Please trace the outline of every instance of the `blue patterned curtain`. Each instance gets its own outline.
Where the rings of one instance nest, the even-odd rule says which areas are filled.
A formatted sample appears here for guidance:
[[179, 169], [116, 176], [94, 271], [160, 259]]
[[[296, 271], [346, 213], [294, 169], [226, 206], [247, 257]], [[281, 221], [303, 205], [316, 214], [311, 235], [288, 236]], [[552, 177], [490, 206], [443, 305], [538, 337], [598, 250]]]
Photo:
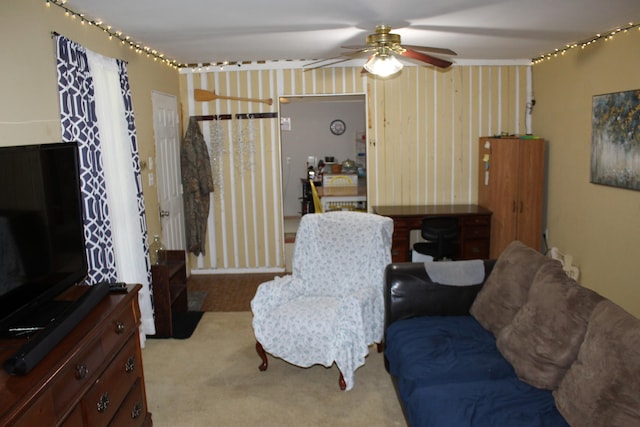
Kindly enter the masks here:
[[102, 163], [99, 132], [96, 119], [94, 91], [85, 48], [62, 36], [56, 35], [58, 85], [61, 111], [62, 139], [66, 142], [77, 141], [79, 147], [81, 190], [83, 201], [84, 234], [89, 271], [87, 282], [93, 284], [103, 281], [115, 281], [117, 276], [108, 205], [105, 180]]
[[139, 155], [133, 110], [127, 70], [126, 66], [126, 62], [119, 60], [117, 62], [119, 70], [121, 88], [125, 106], [125, 113], [127, 124], [129, 137], [131, 142], [132, 164], [135, 177], [136, 189], [136, 196], [138, 204], [138, 215], [140, 223], [140, 228], [142, 232], [144, 249], [147, 256], [145, 257], [148, 276], [148, 283], [152, 283], [150, 260], [148, 255], [149, 251], [149, 247], [144, 200], [142, 189], [141, 174]]

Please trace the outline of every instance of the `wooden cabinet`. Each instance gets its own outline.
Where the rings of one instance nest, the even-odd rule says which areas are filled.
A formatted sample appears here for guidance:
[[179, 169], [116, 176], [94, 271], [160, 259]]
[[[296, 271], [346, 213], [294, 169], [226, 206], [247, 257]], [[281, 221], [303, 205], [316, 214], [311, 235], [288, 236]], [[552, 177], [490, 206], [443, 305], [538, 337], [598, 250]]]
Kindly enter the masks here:
[[155, 336], [160, 337], [169, 337], [173, 336], [172, 318], [173, 312], [186, 312], [188, 308], [187, 277], [186, 272], [186, 256], [185, 251], [179, 250], [160, 250], [158, 258], [158, 264], [152, 265], [152, 288], [154, 308], [156, 333]]
[[[34, 426], [38, 425], [89, 426], [123, 425], [130, 426], [150, 426], [152, 422], [147, 406], [139, 338], [140, 312], [138, 304], [138, 292], [140, 285], [130, 286], [127, 293], [110, 293], [56, 346], [25, 376], [11, 376], [4, 371], [0, 371], [0, 426]], [[0, 357], [6, 360], [23, 344], [25, 340], [13, 339], [0, 340]], [[83, 287], [77, 286], [69, 292], [76, 293]]]
[[544, 139], [490, 138], [484, 137], [479, 140], [478, 204], [492, 211], [491, 238], [490, 256], [496, 259], [510, 242], [516, 239], [537, 250], [542, 250], [542, 227], [545, 157], [545, 143]]

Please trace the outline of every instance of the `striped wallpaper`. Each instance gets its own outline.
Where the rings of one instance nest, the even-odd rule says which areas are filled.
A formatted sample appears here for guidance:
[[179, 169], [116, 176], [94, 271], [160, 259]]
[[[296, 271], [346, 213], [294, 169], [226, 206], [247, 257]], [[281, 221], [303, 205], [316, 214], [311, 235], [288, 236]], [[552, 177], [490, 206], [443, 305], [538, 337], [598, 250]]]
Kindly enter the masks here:
[[[365, 94], [367, 101], [367, 150], [368, 206], [391, 205], [474, 203], [477, 198], [476, 182], [478, 162], [475, 141], [481, 136], [503, 133], [518, 134], [527, 132], [526, 104], [531, 90], [530, 67], [526, 65], [456, 65], [445, 71], [424, 67], [406, 66], [399, 77], [385, 80], [367, 77], [359, 67], [338, 67], [304, 71], [295, 64], [281, 63], [275, 65], [267, 63], [236, 69], [190, 69], [181, 71], [180, 82], [183, 122], [193, 115], [209, 115], [278, 112], [278, 96], [289, 95]], [[216, 188], [212, 197], [206, 254], [190, 262], [193, 273], [271, 272], [284, 270], [284, 255], [279, 118], [241, 120], [234, 119], [201, 122], [202, 130], [209, 145]], [[211, 102], [196, 102], [192, 94], [195, 88], [213, 90], [219, 95], [249, 98], [273, 98], [273, 105], [219, 99]]]

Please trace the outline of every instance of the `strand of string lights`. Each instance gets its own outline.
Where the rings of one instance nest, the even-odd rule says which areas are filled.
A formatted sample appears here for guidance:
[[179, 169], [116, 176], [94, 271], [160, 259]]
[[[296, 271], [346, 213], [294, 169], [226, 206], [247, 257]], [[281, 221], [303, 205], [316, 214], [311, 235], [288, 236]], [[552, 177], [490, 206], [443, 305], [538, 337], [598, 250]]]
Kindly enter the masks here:
[[74, 11], [65, 5], [66, 0], [45, 0], [45, 4], [48, 8], [52, 4], [59, 7], [65, 11], [65, 15], [73, 19], [79, 19], [81, 24], [93, 26], [101, 30], [107, 35], [110, 40], [115, 39], [124, 45], [128, 45], [132, 49], [141, 54], [145, 54], [152, 58], [176, 69], [184, 66], [186, 64], [181, 64], [174, 60], [167, 58], [162, 54], [151, 48], [140, 44], [132, 40], [130, 36], [124, 35], [122, 32], [113, 30], [112, 27], [105, 24], [101, 21], [88, 18], [84, 14]]
[[640, 30], [640, 23], [635, 23], [631, 22], [627, 25], [605, 33], [597, 34], [595, 36], [581, 42], [574, 43], [566, 46], [565, 48], [557, 49], [553, 52], [548, 53], [532, 59], [532, 63], [535, 64], [564, 55], [569, 51], [576, 48], [584, 49], [593, 44], [600, 41], [609, 41], [616, 35], [620, 33], [625, 33], [631, 30], [637, 29]]

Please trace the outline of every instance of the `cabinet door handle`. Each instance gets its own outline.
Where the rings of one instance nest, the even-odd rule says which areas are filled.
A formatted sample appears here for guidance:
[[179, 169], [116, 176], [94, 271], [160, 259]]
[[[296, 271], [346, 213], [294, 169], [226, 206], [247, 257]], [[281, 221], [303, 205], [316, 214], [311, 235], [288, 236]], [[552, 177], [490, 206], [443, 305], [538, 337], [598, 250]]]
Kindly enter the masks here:
[[80, 363], [76, 365], [75, 379], [81, 380], [87, 378], [89, 372], [88, 368], [85, 364], [81, 363]]
[[136, 419], [139, 418], [142, 413], [142, 405], [139, 401], [137, 402], [136, 402], [131, 412], [131, 417], [132, 419]]
[[126, 373], [130, 373], [134, 371], [135, 369], [135, 358], [132, 356], [130, 356], [125, 364], [125, 371]]
[[100, 413], [104, 413], [107, 409], [110, 403], [110, 400], [108, 392], [105, 392], [100, 398], [97, 404], [97, 411]]
[[117, 334], [121, 334], [124, 333], [125, 329], [125, 325], [124, 322], [120, 321], [115, 321], [114, 323], [115, 327], [115, 331]]
[[515, 213], [517, 212], [517, 205], [515, 200], [513, 200], [512, 205], [512, 212]]

